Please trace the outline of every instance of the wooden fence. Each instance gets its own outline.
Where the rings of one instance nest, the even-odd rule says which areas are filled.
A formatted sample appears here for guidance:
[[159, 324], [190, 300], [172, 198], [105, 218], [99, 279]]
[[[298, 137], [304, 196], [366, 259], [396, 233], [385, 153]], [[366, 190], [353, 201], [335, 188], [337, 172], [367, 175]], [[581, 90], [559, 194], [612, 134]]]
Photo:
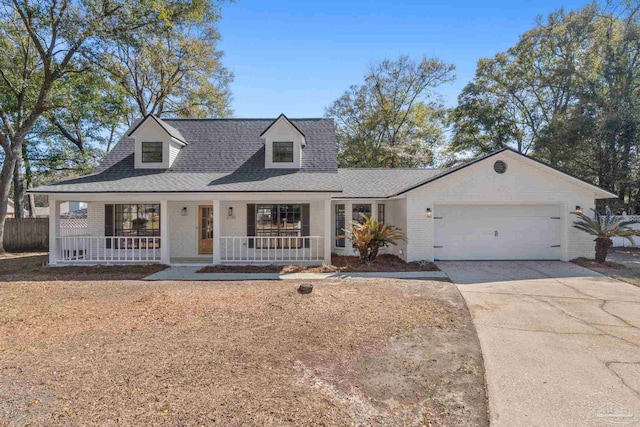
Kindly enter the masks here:
[[3, 241], [5, 249], [9, 251], [24, 251], [47, 250], [49, 245], [49, 218], [36, 218], [32, 219], [28, 218], [21, 219], [7, 218], [5, 223], [4, 232], [4, 237]]

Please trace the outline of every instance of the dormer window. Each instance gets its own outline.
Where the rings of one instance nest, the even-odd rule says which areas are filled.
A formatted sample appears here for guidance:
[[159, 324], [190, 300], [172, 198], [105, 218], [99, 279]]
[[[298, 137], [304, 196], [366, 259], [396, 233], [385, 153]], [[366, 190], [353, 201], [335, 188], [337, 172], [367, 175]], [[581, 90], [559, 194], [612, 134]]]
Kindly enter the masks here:
[[173, 127], [166, 122], [152, 115], [148, 115], [127, 135], [135, 140], [134, 157], [134, 164], [136, 169], [169, 169], [178, 156], [181, 149], [187, 145], [186, 140], [179, 130]]
[[142, 163], [163, 163], [163, 142], [151, 141], [143, 141], [141, 149], [142, 149]]
[[292, 163], [294, 160], [294, 145], [293, 141], [273, 141], [273, 163]]
[[297, 126], [282, 114], [261, 133], [260, 138], [265, 141], [265, 169], [302, 169], [302, 163], [303, 149], [306, 144], [305, 136]]

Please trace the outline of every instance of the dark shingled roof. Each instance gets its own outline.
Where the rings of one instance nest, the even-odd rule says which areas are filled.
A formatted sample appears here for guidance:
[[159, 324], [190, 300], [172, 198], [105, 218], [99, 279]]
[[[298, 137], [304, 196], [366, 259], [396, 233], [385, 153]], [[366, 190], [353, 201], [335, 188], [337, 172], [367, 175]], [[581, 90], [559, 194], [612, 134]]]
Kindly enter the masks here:
[[187, 143], [186, 140], [179, 131], [164, 121], [152, 115], [148, 115], [137, 122], [138, 123], [127, 132], [126, 136], [131, 136], [137, 129], [142, 123], [149, 119], [153, 120], [157, 123], [173, 138], [185, 144]]
[[253, 173], [217, 172], [180, 172], [150, 169], [133, 169], [133, 155], [124, 161], [131, 166], [129, 172], [121, 173], [124, 168], [111, 169], [101, 174], [86, 176], [38, 188], [33, 192], [54, 193], [135, 193], [166, 192], [327, 192], [340, 192], [341, 188], [337, 173], [329, 172], [301, 172], [294, 170], [289, 171], [280, 169], [264, 170]]
[[[176, 129], [183, 135], [188, 145], [180, 150], [178, 156], [169, 170], [177, 172], [253, 172], [265, 170], [264, 147], [264, 140], [260, 139], [260, 135], [275, 119], [163, 119], [164, 122]], [[290, 119], [304, 133], [307, 143], [303, 149], [301, 172], [336, 172], [337, 166], [335, 130], [332, 119]], [[133, 153], [134, 139], [125, 135], [107, 156], [98, 169], [97, 174], [114, 167], [130, 167], [120, 162]], [[137, 121], [133, 127], [137, 126]]]
[[337, 173], [336, 143], [333, 119], [290, 119], [305, 135], [307, 143], [302, 152], [302, 166], [301, 170], [281, 169], [265, 169], [264, 141], [259, 136], [275, 119], [163, 119], [160, 124], [172, 134], [179, 135], [187, 144], [180, 151], [172, 166], [166, 170], [134, 169], [134, 139], [128, 136], [142, 122], [138, 119], [105, 158], [94, 174], [38, 188], [33, 192], [80, 192], [263, 192], [340, 192], [341, 188]]
[[406, 189], [417, 185], [436, 176], [445, 171], [441, 169], [398, 169], [342, 168], [338, 170], [338, 172], [343, 191], [335, 197], [338, 198], [384, 198], [393, 196], [401, 192]]

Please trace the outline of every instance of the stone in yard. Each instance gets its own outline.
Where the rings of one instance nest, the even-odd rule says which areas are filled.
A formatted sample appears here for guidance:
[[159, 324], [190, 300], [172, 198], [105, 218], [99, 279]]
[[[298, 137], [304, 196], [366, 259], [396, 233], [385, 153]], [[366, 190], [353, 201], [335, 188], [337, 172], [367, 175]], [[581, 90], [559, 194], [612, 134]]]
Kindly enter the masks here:
[[311, 293], [313, 289], [313, 285], [308, 283], [304, 283], [300, 285], [297, 290], [300, 294], [309, 294]]

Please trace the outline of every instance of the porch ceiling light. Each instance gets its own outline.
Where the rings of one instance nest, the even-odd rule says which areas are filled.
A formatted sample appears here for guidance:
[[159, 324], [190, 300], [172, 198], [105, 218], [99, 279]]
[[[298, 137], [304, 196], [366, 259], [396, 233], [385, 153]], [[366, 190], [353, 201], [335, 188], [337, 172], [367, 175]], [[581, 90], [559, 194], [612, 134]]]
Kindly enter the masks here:
[[186, 206], [182, 208], [181, 211], [181, 215], [183, 216], [187, 216], [187, 208]]
[[426, 216], [427, 218], [431, 218], [432, 216], [432, 212], [431, 208], [426, 208]]

